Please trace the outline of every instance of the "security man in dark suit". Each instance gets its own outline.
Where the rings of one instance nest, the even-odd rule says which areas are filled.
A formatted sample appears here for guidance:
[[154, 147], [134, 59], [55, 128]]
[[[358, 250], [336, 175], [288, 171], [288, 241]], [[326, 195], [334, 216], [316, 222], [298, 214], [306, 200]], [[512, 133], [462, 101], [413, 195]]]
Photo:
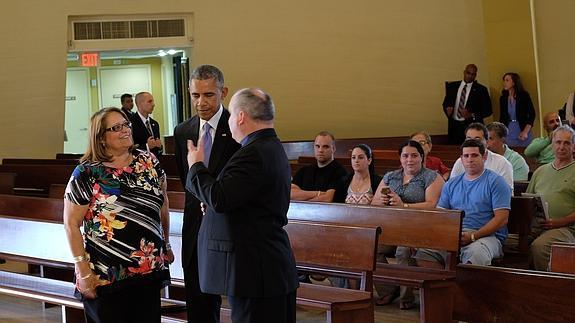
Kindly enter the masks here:
[[188, 163], [191, 167], [188, 174], [186, 188], [207, 206], [199, 233], [198, 242], [200, 284], [203, 293], [226, 294], [231, 307], [232, 322], [269, 323], [296, 322], [296, 292], [298, 280], [295, 262], [288, 236], [283, 228], [287, 223], [287, 213], [290, 201], [290, 167], [286, 155], [274, 129], [275, 108], [269, 95], [258, 89], [242, 89], [231, 98], [229, 125], [233, 138], [242, 145], [216, 178], [205, 166], [203, 150], [205, 143], [202, 139], [197, 148], [188, 140]]
[[[228, 124], [229, 112], [221, 105], [229, 90], [224, 85], [224, 77], [222, 73], [217, 67], [209, 65], [201, 65], [191, 72], [189, 91], [193, 105], [196, 110], [197, 114], [188, 120], [181, 123], [174, 130], [176, 162], [182, 184], [185, 188], [189, 166], [187, 162], [187, 140], [191, 140], [197, 145], [199, 138], [204, 138], [204, 141], [211, 141], [211, 148], [207, 153], [210, 160], [206, 164], [210, 172], [216, 177], [227, 162], [240, 146], [232, 137]], [[199, 284], [197, 248], [197, 237], [202, 219], [202, 213], [199, 202], [192, 193], [186, 190], [184, 216], [182, 232], [182, 262], [186, 292], [187, 317], [189, 322], [202, 322], [210, 323], [219, 322], [221, 299], [220, 295], [205, 294], [201, 292]]]
[[448, 135], [450, 144], [455, 144], [460, 145], [465, 139], [465, 130], [470, 123], [477, 122], [483, 123], [483, 119], [492, 115], [492, 103], [487, 88], [476, 81], [477, 72], [477, 68], [475, 64], [470, 64], [465, 67], [463, 80], [446, 83], [446, 93], [443, 102], [443, 110], [448, 119]]
[[127, 116], [130, 118], [132, 125], [132, 134], [135, 146], [137, 144], [139, 149], [151, 151], [154, 155], [159, 156], [163, 153], [162, 143], [160, 137], [160, 130], [158, 122], [151, 118], [151, 115], [154, 109], [155, 105], [153, 96], [147, 92], [140, 92], [135, 96], [135, 100], [137, 107], [137, 111], [130, 116]]

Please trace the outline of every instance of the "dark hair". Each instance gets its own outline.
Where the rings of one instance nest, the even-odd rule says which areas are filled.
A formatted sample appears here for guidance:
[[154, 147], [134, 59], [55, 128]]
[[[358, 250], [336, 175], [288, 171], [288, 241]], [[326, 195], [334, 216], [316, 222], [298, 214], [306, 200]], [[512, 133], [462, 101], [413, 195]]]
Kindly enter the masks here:
[[424, 161], [424, 151], [421, 145], [416, 141], [412, 140], [408, 140], [399, 147], [398, 152], [399, 156], [401, 156], [403, 148], [408, 146], [416, 148], [422, 159], [422, 166], [425, 166], [423, 165]]
[[467, 139], [462, 143], [461, 147], [461, 151], [463, 151], [463, 148], [468, 147], [475, 147], [479, 148], [479, 151], [481, 155], [484, 155], [486, 151], [486, 148], [484, 144], [480, 141], [476, 139]]
[[190, 83], [193, 79], [198, 80], [205, 80], [214, 79], [218, 88], [221, 89], [224, 87], [224, 78], [223, 74], [217, 67], [210, 65], [200, 65], [193, 70], [190, 76]]
[[368, 159], [371, 159], [371, 162], [368, 168], [369, 174], [371, 175], [375, 174], [375, 170], [374, 165], [375, 160], [373, 158], [372, 149], [366, 144], [358, 144], [352, 148], [352, 150], [353, 152], [353, 149], [358, 148], [362, 150], [365, 154]]
[[488, 125], [487, 126], [488, 131], [493, 131], [499, 138], [504, 139], [507, 137], [508, 133], [508, 129], [503, 123], [497, 122], [493, 122]]
[[134, 97], [131, 95], [133, 94], [130, 94], [126, 93], [122, 95], [121, 98], [121, 103], [123, 104], [125, 99]]
[[478, 122], [474, 122], [474, 123], [469, 124], [465, 130], [465, 134], [466, 134], [468, 130], [472, 129], [480, 131], [482, 131], [484, 135], [485, 140], [489, 139], [488, 138], [488, 131], [484, 124]]
[[[521, 81], [520, 76], [516, 73], [512, 72], [508, 72], [503, 75], [502, 80], [504, 80], [505, 76], [509, 75], [514, 83], [513, 87], [515, 92], [514, 93], [516, 96], [519, 92], [520, 93], [525, 91]], [[507, 90], [503, 90], [503, 94], [504, 96], [508, 96], [509, 94]]]

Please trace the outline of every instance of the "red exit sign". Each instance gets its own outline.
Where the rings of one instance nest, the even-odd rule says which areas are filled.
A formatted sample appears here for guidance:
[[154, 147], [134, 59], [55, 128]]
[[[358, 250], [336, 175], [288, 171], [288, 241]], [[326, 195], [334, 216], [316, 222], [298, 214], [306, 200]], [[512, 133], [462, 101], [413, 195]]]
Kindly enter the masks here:
[[80, 56], [81, 62], [81, 66], [88, 67], [94, 67], [99, 66], [100, 61], [98, 53], [82, 53]]

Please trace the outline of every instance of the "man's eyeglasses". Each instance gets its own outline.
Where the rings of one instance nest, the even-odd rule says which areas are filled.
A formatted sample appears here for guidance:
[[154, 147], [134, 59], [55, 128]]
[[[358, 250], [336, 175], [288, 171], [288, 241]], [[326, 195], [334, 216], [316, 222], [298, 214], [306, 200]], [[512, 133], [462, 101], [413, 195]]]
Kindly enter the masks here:
[[115, 132], [119, 132], [123, 130], [124, 128], [125, 127], [130, 129], [132, 128], [132, 124], [130, 122], [126, 121], [126, 122], [119, 124], [117, 124], [113, 126], [106, 129], [104, 129], [108, 132], [111, 131]]
[[424, 140], [419, 140], [421, 141], [416, 141], [422, 146], [428, 144], [428, 142]]

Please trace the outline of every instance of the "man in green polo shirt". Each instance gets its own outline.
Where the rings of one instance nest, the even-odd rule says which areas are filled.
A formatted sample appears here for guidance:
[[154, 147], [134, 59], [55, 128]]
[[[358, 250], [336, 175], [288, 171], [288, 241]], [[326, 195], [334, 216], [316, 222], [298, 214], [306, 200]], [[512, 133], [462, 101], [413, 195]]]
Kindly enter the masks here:
[[557, 127], [561, 126], [561, 120], [557, 112], [550, 112], [545, 115], [543, 121], [546, 132], [546, 135], [534, 139], [526, 148], [524, 152], [525, 156], [530, 157], [536, 157], [538, 164], [546, 164], [552, 162], [554, 158], [554, 155], [551, 142], [551, 134]]
[[513, 167], [513, 181], [528, 180], [529, 167], [525, 160], [521, 155], [510, 148], [505, 143], [508, 132], [508, 128], [502, 123], [496, 122], [487, 125], [488, 133], [487, 148], [491, 151], [505, 157], [510, 162]]
[[549, 219], [541, 223], [544, 232], [531, 244], [531, 254], [533, 258], [533, 263], [536, 270], [547, 270], [550, 258], [551, 246], [554, 242], [575, 242], [575, 162], [573, 158], [572, 150], [575, 143], [575, 131], [568, 126], [559, 126], [552, 134], [552, 148], [555, 160], [538, 168], [534, 173], [527, 189], [527, 193], [535, 193], [543, 196], [545, 201], [549, 202]]

